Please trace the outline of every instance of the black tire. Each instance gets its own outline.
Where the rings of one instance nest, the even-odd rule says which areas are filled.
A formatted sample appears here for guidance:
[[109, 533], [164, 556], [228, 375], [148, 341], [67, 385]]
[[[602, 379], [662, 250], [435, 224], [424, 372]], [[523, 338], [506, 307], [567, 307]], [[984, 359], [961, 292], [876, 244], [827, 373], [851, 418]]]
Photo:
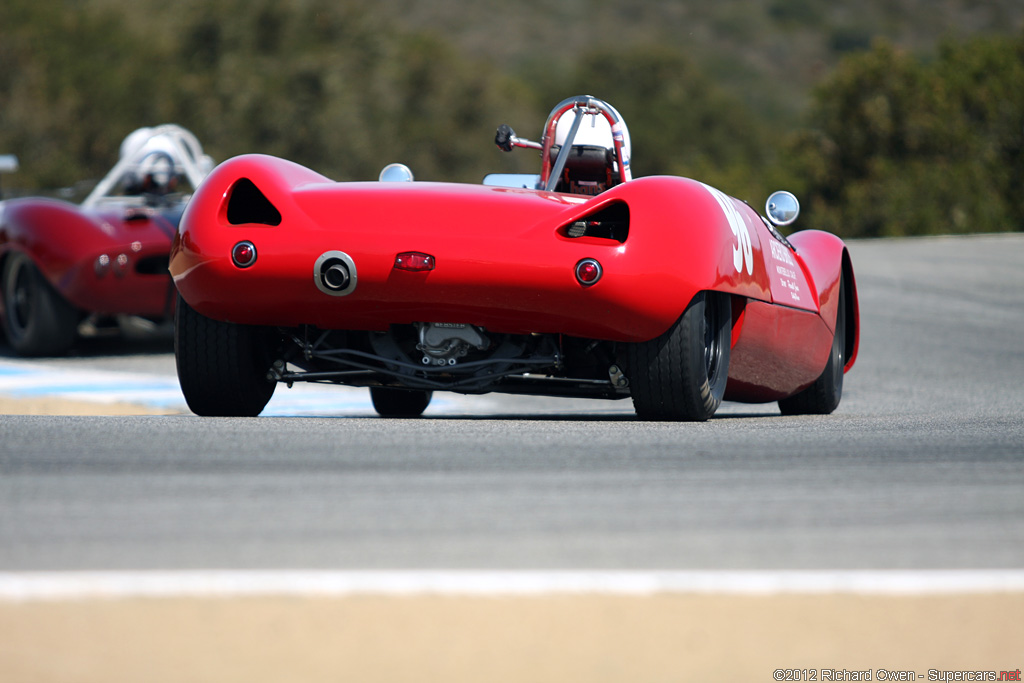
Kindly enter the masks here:
[[839, 406], [842, 395], [845, 362], [846, 312], [846, 285], [841, 279], [836, 324], [832, 347], [824, 370], [814, 383], [796, 395], [779, 401], [778, 404], [783, 415], [830, 414]]
[[373, 405], [378, 414], [383, 417], [403, 417], [408, 418], [420, 416], [428, 406], [432, 398], [432, 391], [416, 390], [386, 387], [371, 387], [370, 392]]
[[1, 280], [4, 305], [3, 328], [9, 344], [14, 351], [23, 356], [48, 356], [65, 354], [74, 345], [79, 319], [79, 312], [54, 289], [27, 255], [20, 252], [12, 252], [5, 261]]
[[189, 408], [198, 415], [255, 417], [262, 411], [274, 393], [277, 383], [266, 378], [272, 362], [273, 336], [269, 329], [222, 322], [205, 317], [190, 307], [179, 295], [176, 306], [174, 343], [179, 382]]
[[637, 416], [646, 420], [701, 421], [709, 419], [720, 406], [727, 382], [731, 339], [731, 303], [728, 295], [706, 292], [697, 295], [677, 322], [667, 331], [653, 340], [629, 345], [630, 390]]

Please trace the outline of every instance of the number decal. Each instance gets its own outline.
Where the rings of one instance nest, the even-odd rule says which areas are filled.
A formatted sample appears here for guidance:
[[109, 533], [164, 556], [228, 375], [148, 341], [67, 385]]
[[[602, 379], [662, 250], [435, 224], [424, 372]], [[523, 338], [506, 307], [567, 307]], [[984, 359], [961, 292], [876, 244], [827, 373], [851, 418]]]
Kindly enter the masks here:
[[733, 264], [738, 273], [744, 271], [744, 264], [748, 275], [753, 275], [754, 262], [751, 237], [745, 221], [730, 198], [720, 191], [707, 185], [703, 185], [716, 200], [728, 220], [731, 230], [737, 241], [733, 248]]

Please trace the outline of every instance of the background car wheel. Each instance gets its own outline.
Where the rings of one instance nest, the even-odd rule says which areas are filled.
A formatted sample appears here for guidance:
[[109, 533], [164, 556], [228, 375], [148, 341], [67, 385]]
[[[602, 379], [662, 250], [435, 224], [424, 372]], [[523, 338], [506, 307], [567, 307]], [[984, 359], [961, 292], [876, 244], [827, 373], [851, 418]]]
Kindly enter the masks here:
[[827, 364], [821, 375], [813, 384], [796, 395], [778, 402], [782, 414], [787, 415], [814, 414], [830, 414], [838, 407], [842, 395], [845, 360], [846, 312], [846, 283], [841, 280], [840, 285], [838, 308], [834, 337]]
[[256, 416], [262, 411], [274, 393], [276, 383], [266, 378], [273, 359], [274, 335], [266, 328], [233, 324], [210, 319], [193, 310], [179, 295], [175, 317], [175, 352], [179, 382], [189, 408], [199, 416]]
[[727, 381], [731, 339], [731, 303], [728, 295], [706, 292], [697, 295], [674, 325], [660, 336], [650, 341], [632, 344], [629, 348], [630, 385], [634, 407], [639, 418], [651, 420], [703, 421], [711, 417], [720, 405]]
[[3, 328], [11, 348], [20, 355], [33, 356], [57, 355], [66, 353], [74, 343], [79, 317], [78, 311], [53, 288], [28, 256], [20, 252], [13, 252], [5, 261], [1, 281], [4, 300]]
[[378, 414], [383, 417], [417, 417], [421, 415], [430, 403], [432, 396], [432, 392], [423, 390], [411, 390], [387, 387], [371, 387], [370, 392], [373, 405]]

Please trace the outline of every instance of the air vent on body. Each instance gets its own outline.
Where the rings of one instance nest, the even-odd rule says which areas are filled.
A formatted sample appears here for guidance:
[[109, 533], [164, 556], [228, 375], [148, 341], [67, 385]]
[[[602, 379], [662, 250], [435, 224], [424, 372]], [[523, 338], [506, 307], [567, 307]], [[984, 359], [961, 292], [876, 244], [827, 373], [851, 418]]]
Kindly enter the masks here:
[[282, 220], [281, 214], [278, 210], [256, 186], [249, 178], [242, 178], [235, 182], [231, 189], [227, 207], [227, 219], [232, 225], [249, 224], [261, 224], [275, 226], [279, 225]]
[[570, 238], [593, 237], [614, 240], [622, 243], [626, 241], [629, 229], [629, 206], [622, 201], [612, 203], [597, 211], [563, 227], [564, 234]]

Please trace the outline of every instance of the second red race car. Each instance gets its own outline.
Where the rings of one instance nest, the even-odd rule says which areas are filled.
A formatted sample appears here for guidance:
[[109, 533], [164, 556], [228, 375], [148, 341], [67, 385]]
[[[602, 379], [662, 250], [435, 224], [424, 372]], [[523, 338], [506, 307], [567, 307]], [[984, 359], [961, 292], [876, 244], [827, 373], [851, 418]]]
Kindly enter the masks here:
[[141, 329], [171, 318], [176, 294], [167, 270], [170, 247], [187, 199], [214, 165], [192, 133], [178, 126], [172, 124], [138, 129], [123, 140], [119, 161], [80, 204], [46, 197], [20, 198], [0, 202], [0, 322], [11, 349], [22, 356], [61, 355], [72, 348], [81, 332], [94, 334], [98, 330]]
[[336, 182], [290, 161], [262, 155], [237, 156], [216, 168], [191, 199], [175, 237], [169, 266], [179, 293], [175, 338], [179, 380], [189, 407], [199, 415], [258, 415], [279, 383], [322, 382], [369, 387], [375, 409], [383, 416], [417, 416], [426, 409], [435, 390], [477, 395], [489, 392], [631, 400], [640, 419], [706, 421], [723, 401], [778, 402], [783, 413], [831, 413], [841, 401], [844, 374], [855, 362], [859, 336], [858, 299], [851, 260], [843, 241], [831, 234], [807, 229], [786, 238], [776, 228], [794, 221], [800, 208], [794, 196], [778, 192], [768, 199], [765, 218], [740, 201], [693, 179], [664, 176], [631, 178], [629, 133], [618, 111], [599, 99], [580, 95], [561, 102], [549, 115], [539, 143], [521, 139], [506, 125], [497, 130], [499, 148], [527, 147], [541, 152], [540, 175], [491, 175], [480, 185], [412, 181], [411, 173], [399, 164], [386, 167], [379, 182]]

